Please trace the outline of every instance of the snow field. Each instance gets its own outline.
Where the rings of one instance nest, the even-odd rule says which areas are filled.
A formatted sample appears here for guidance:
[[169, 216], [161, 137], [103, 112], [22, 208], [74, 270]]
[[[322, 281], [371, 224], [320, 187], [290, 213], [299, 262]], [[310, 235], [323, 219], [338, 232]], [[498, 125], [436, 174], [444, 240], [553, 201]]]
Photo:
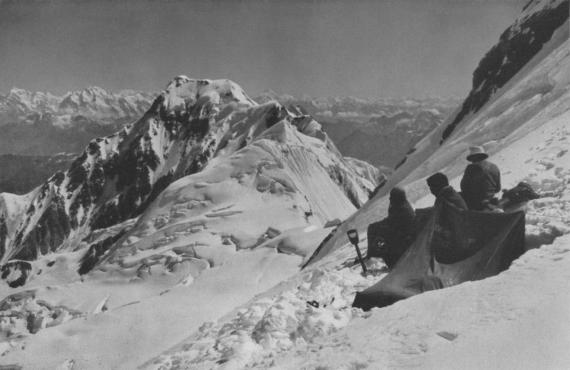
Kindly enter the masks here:
[[[145, 364], [144, 368], [161, 369], [181, 368], [206, 369], [239, 369], [252, 366], [266, 366], [265, 361], [275, 355], [303, 347], [317, 339], [322, 338], [346, 326], [352, 318], [366, 315], [359, 310], [351, 308], [352, 301], [357, 290], [363, 289], [373, 283], [379, 277], [371, 275], [363, 278], [359, 265], [352, 267], [329, 271], [313, 270], [305, 272], [294, 278], [293, 288], [285, 290], [274, 295], [263, 294], [235, 312], [224, 320], [204, 324], [197, 333], [161, 356]], [[377, 270], [384, 265], [380, 260], [374, 259], [368, 262], [369, 268]]]

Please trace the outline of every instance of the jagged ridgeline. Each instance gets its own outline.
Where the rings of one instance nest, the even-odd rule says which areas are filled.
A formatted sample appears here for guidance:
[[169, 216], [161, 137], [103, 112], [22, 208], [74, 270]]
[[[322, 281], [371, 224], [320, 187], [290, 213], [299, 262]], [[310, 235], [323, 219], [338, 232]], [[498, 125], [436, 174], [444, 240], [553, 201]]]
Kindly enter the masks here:
[[63, 248], [74, 248], [94, 230], [110, 227], [141, 214], [156, 197], [174, 181], [182, 177], [200, 172], [212, 159], [228, 157], [256, 140], [288, 141], [283, 135], [266, 135], [260, 139], [260, 135], [279, 123], [292, 128], [297, 132], [317, 140], [333, 159], [320, 163], [316, 155], [314, 160], [324, 167], [332, 182], [336, 184], [352, 205], [357, 207], [364, 203], [377, 183], [378, 171], [374, 169], [356, 169], [345, 161], [316, 121], [298, 111], [288, 109], [274, 101], [259, 105], [247, 96], [240, 86], [230, 80], [194, 80], [180, 75], [169, 83], [165, 91], [156, 98], [148, 111], [137, 121], [126, 126], [114, 135], [92, 140], [82, 154], [74, 160], [67, 172], [58, 172], [40, 187], [18, 200], [19, 207], [3, 206], [0, 226], [0, 256], [3, 262], [13, 259], [32, 260], [43, 254]]

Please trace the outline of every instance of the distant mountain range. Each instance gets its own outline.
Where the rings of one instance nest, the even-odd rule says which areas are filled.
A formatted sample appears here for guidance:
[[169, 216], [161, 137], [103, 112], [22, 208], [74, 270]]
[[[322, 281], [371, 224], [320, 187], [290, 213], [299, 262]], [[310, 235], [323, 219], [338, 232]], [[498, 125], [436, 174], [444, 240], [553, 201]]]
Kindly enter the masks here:
[[59, 127], [69, 127], [76, 123], [79, 117], [90, 120], [95, 120], [101, 124], [108, 124], [113, 123], [119, 118], [130, 117], [135, 118], [147, 110], [156, 94], [152, 93], [130, 90], [124, 90], [117, 92], [109, 92], [99, 87], [93, 86], [84, 89], [70, 92], [60, 96], [45, 92], [33, 92], [13, 87], [6, 95], [0, 95], [0, 127], [11, 123], [22, 124], [49, 124]]
[[2, 132], [0, 139], [0, 154], [13, 154], [47, 156], [63, 152], [79, 153], [94, 137], [105, 136], [119, 129], [125, 124], [136, 120], [149, 108], [153, 98], [157, 94], [128, 90], [112, 93], [98, 87], [89, 87], [82, 90], [70, 92], [59, 97], [50, 93], [28, 91], [14, 88], [5, 95], [0, 95], [0, 125]]

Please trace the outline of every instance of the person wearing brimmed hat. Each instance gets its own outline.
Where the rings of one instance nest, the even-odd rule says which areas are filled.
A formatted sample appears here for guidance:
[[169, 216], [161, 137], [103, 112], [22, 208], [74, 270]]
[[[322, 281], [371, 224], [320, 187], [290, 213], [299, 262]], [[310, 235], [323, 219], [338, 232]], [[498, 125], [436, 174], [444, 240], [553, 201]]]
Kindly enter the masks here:
[[481, 211], [495, 209], [495, 194], [501, 190], [500, 169], [495, 165], [487, 160], [488, 156], [483, 147], [479, 146], [474, 146], [469, 148], [469, 153], [466, 158], [470, 163], [466, 168], [460, 184], [462, 195], [468, 205], [469, 209]]
[[436, 198], [434, 206], [437, 207], [443, 202], [449, 203], [457, 208], [465, 210], [467, 209], [466, 203], [459, 193], [452, 187], [449, 184], [448, 177], [444, 174], [439, 172], [430, 176], [426, 180], [431, 192]]

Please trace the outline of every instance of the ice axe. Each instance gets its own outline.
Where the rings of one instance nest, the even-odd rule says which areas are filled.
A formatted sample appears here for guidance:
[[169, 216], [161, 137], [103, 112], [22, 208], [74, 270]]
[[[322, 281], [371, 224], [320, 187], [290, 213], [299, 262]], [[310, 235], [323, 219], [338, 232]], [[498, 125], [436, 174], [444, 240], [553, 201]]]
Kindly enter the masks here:
[[367, 270], [362, 257], [361, 254], [358, 244], [359, 240], [358, 233], [356, 229], [352, 229], [347, 231], [347, 235], [349, 240], [354, 246], [356, 250], [357, 254], [357, 257], [361, 265], [363, 270], [363, 274], [367, 274]]

